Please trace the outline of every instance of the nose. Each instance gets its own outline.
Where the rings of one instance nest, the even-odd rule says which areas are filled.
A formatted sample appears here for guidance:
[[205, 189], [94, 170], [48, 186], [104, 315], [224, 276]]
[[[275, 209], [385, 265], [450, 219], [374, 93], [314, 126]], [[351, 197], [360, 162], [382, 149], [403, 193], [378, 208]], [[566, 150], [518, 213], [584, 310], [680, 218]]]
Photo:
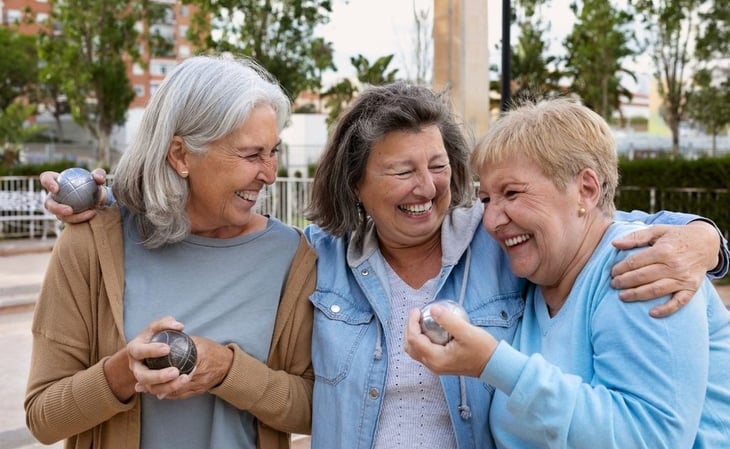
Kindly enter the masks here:
[[278, 159], [275, 154], [267, 156], [261, 155], [258, 166], [259, 168], [257, 178], [258, 179], [268, 185], [273, 184], [276, 180], [277, 173], [278, 167]]
[[413, 192], [426, 198], [431, 198], [435, 197], [437, 189], [435, 180], [433, 174], [428, 170], [426, 170], [421, 172], [419, 176], [416, 177], [417, 182]]
[[483, 216], [483, 225], [489, 234], [495, 235], [499, 228], [506, 224], [509, 220], [508, 216], [505, 214], [504, 209], [497, 201], [491, 201], [487, 204], [485, 204], [485, 208]]

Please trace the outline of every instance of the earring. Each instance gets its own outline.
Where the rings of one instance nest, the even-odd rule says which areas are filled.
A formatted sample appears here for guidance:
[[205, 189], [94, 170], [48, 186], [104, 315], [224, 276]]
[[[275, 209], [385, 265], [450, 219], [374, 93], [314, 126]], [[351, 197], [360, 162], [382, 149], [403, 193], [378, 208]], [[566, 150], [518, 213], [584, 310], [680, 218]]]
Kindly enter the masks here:
[[586, 209], [584, 207], [580, 207], [578, 211], [578, 215], [579, 217], [583, 217], [586, 213]]
[[184, 170], [180, 172], [179, 175], [180, 176], [184, 178], [188, 178], [187, 177], [189, 173], [187, 170]]

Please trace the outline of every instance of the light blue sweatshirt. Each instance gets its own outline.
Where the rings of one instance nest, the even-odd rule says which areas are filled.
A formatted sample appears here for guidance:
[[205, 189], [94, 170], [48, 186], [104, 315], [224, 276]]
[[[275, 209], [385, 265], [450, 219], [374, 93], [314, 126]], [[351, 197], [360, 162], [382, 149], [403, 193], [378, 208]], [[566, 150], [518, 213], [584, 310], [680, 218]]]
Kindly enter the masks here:
[[610, 287], [610, 268], [632, 252], [619, 252], [611, 246], [611, 240], [638, 229], [641, 225], [615, 222], [607, 231], [595, 252], [579, 275], [571, 292], [558, 314], [551, 318], [538, 288], [528, 287], [524, 316], [512, 345], [502, 340], [480, 378], [497, 387], [490, 410], [490, 427], [498, 448], [652, 448], [730, 448], [730, 321], [730, 315], [708, 279], [689, 304], [668, 318], [656, 319], [648, 315], [649, 308], [666, 301], [667, 297], [648, 302], [627, 304], [618, 299], [618, 291]]

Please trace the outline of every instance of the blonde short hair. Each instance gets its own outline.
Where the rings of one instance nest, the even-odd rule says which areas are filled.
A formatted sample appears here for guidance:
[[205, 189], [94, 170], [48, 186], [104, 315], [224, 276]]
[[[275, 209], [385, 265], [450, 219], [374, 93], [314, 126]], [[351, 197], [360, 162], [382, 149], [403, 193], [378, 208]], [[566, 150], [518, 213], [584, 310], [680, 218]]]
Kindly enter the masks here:
[[492, 125], [473, 151], [470, 160], [473, 171], [479, 173], [484, 164], [493, 164], [515, 156], [531, 161], [542, 167], [543, 172], [562, 191], [582, 169], [590, 168], [595, 171], [601, 183], [601, 198], [597, 206], [605, 213], [612, 216], [615, 210], [614, 197], [619, 178], [616, 145], [611, 130], [604, 119], [588, 108], [569, 98], [555, 98], [522, 104], [507, 113]]

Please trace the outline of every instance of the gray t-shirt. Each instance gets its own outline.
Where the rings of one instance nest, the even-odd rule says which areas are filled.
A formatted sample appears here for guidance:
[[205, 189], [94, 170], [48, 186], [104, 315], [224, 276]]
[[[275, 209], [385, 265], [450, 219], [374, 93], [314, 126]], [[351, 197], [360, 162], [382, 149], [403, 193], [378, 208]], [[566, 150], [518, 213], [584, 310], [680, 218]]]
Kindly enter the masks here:
[[[124, 325], [127, 342], [135, 337], [152, 321], [169, 314], [184, 324], [186, 333], [208, 338], [222, 344], [235, 343], [254, 358], [265, 362], [269, 352], [274, 323], [284, 283], [299, 242], [298, 232], [271, 217], [265, 230], [229, 239], [215, 239], [191, 235], [182, 242], [149, 251], [139, 243], [140, 238], [130, 213], [122, 208], [125, 251]], [[141, 449], [170, 447], [181, 448], [255, 448], [256, 432], [253, 415], [236, 408], [214, 395], [206, 394], [183, 400], [158, 400], [154, 395], [142, 394]]]

